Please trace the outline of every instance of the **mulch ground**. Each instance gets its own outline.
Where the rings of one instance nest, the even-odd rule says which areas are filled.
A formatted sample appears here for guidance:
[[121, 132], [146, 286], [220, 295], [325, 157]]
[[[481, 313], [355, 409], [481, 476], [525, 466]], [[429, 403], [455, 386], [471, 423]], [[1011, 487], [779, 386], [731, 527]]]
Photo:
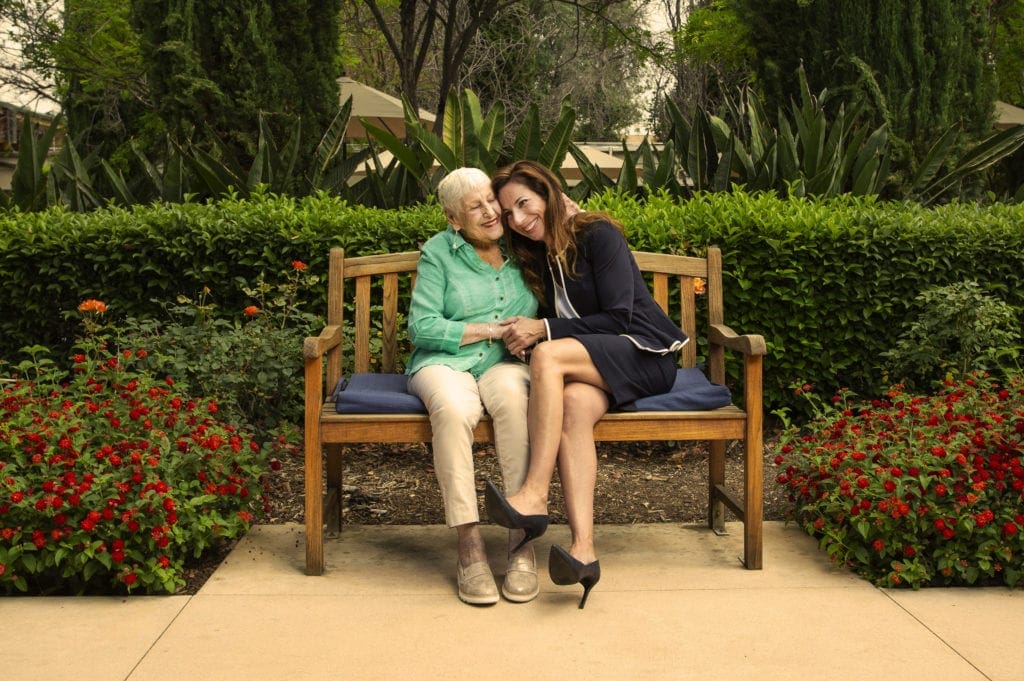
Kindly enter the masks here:
[[[706, 518], [708, 455], [705, 443], [598, 443], [599, 468], [595, 497], [595, 519], [598, 524], [665, 523], [700, 523]], [[361, 445], [347, 448], [344, 457], [344, 523], [360, 524], [444, 524], [443, 508], [428, 446], [421, 444], [407, 445]], [[258, 524], [304, 523], [304, 470], [300, 451], [282, 461], [280, 469], [269, 473], [265, 487], [270, 509]], [[766, 520], [783, 520], [789, 508], [785, 490], [775, 482], [773, 437], [765, 442], [764, 511]], [[196, 593], [232, 547], [227, 544], [195, 561], [186, 572], [187, 587], [181, 593]], [[482, 495], [484, 480], [500, 480], [500, 472], [491, 445], [484, 445], [475, 451], [478, 486]], [[742, 494], [741, 448], [735, 443], [727, 452], [727, 484]], [[550, 510], [553, 523], [565, 523], [557, 474], [552, 488]]]

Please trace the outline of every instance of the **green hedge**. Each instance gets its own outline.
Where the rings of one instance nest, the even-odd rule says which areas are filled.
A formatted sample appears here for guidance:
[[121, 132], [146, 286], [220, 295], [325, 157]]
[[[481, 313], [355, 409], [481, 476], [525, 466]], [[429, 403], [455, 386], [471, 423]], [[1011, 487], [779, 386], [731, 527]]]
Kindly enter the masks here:
[[[212, 301], [225, 313], [236, 314], [251, 302], [242, 294], [240, 278], [252, 283], [261, 272], [271, 284], [284, 280], [294, 259], [305, 261], [314, 272], [326, 274], [328, 248], [341, 245], [354, 255], [413, 249], [445, 224], [437, 206], [426, 205], [400, 211], [384, 211], [353, 206], [326, 196], [302, 199], [261, 195], [248, 200], [227, 200], [206, 204], [174, 204], [113, 208], [82, 214], [53, 209], [40, 213], [0, 215], [0, 306], [9, 311], [0, 322], [0, 357], [11, 358], [20, 347], [36, 343], [53, 347], [64, 347], [79, 327], [76, 319], [64, 319], [84, 298], [104, 299], [113, 315], [145, 317], [163, 314], [160, 301], [173, 301], [179, 294], [193, 298], [205, 287], [210, 288]], [[323, 281], [318, 290], [310, 291], [308, 311], [319, 312], [325, 308]]]
[[[916, 315], [913, 298], [925, 288], [971, 278], [1021, 311], [1024, 307], [1024, 206], [999, 204], [989, 207], [956, 204], [932, 208], [860, 198], [781, 200], [769, 194], [710, 193], [682, 203], [663, 195], [640, 201], [609, 194], [589, 201], [586, 208], [609, 210], [624, 223], [633, 249], [698, 254], [709, 243], [723, 248], [726, 283], [726, 321], [738, 331], [764, 334], [769, 345], [764, 386], [769, 410], [791, 403], [787, 386], [796, 379], [814, 382], [824, 392], [844, 385], [861, 392], [874, 390], [883, 383], [881, 353], [892, 345], [905, 319]], [[78, 327], [63, 316], [85, 298], [102, 298], [114, 313], [144, 316], [161, 314], [159, 303], [209, 287], [219, 307], [234, 314], [247, 303], [236, 278], [253, 281], [258, 274], [285, 277], [292, 259], [304, 260], [316, 272], [325, 273], [328, 248], [339, 244], [355, 255], [414, 249], [445, 224], [436, 204], [391, 211], [352, 206], [326, 196], [299, 199], [262, 195], [244, 201], [226, 200], [208, 204], [143, 206], [81, 214], [55, 210], [31, 214], [6, 213], [0, 219], [0, 355], [12, 359], [20, 347], [37, 343], [59, 348]], [[324, 309], [322, 281], [319, 290], [309, 291], [308, 310]]]
[[657, 250], [712, 243], [723, 248], [726, 320], [737, 331], [764, 334], [770, 351], [765, 363], [765, 394], [770, 408], [793, 402], [787, 386], [796, 379], [810, 381], [826, 393], [843, 386], [868, 395], [884, 385], [881, 353], [890, 348], [900, 333], [905, 320], [918, 316], [913, 300], [922, 289], [972, 278], [1019, 311], [1024, 310], [1024, 206], [999, 204], [988, 207], [953, 204], [932, 208], [853, 197], [819, 200], [780, 200], [771, 195], [704, 194], [681, 205], [666, 197], [654, 197], [642, 203], [606, 196], [587, 205], [610, 210], [627, 224], [632, 247]]

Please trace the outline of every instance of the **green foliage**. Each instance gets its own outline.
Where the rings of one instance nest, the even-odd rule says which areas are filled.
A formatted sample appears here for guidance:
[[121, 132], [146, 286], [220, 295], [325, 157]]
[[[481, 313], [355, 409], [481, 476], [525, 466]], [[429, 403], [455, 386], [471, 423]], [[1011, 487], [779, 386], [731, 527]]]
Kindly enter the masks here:
[[[151, 96], [145, 76], [146, 66], [142, 58], [138, 34], [130, 24], [130, 3], [107, 0], [71, 0], [64, 3], [62, 32], [58, 33], [52, 46], [36, 45], [50, 55], [52, 67], [46, 68], [39, 64], [42, 73], [53, 73], [67, 120], [68, 136], [88, 155], [103, 159], [122, 172], [130, 175], [139, 169], [129, 146], [161, 139], [164, 132], [163, 125], [150, 106]], [[104, 185], [101, 191], [105, 194], [111, 189]]]
[[[560, 117], [546, 137], [542, 133], [537, 107], [531, 107], [515, 138], [512, 150], [503, 145], [506, 136], [504, 107], [498, 103], [485, 113], [475, 93], [466, 89], [461, 95], [450, 94], [445, 110], [442, 135], [439, 137], [420, 123], [411, 105], [405, 101], [405, 126], [411, 142], [399, 139], [388, 131], [368, 123], [364, 124], [371, 137], [393, 155], [396, 162], [414, 183], [421, 198], [430, 195], [443, 174], [459, 167], [479, 167], [490, 173], [516, 159], [535, 160], [558, 173], [569, 148], [575, 120], [575, 113], [567, 101], [563, 102]], [[405, 177], [391, 167], [383, 179], [396, 190], [391, 196], [406, 198], [409, 186]], [[385, 205], [403, 205], [399, 202]]]
[[[231, 144], [210, 132], [167, 137], [162, 151], [151, 158], [133, 141], [137, 172], [127, 175], [106, 159], [80, 156], [76, 143], [66, 139], [58, 156], [47, 164], [48, 137], [36, 141], [27, 125], [9, 201], [25, 210], [39, 210], [57, 203], [82, 212], [113, 202], [129, 205], [157, 200], [182, 201], [230, 196], [245, 197], [267, 191], [305, 196], [323, 191], [366, 205], [393, 209], [429, 198], [442, 174], [460, 166], [477, 166], [489, 172], [520, 157], [536, 160], [558, 173], [568, 151], [576, 160], [583, 178], [570, 192], [578, 201], [611, 188], [623, 193], [645, 195], [664, 191], [676, 196], [689, 196], [693, 191], [772, 190], [783, 196], [891, 195], [895, 190], [926, 204], [968, 196], [977, 178], [1024, 146], [1024, 125], [992, 134], [958, 156], [963, 136], [957, 127], [950, 128], [936, 140], [912, 177], [896, 187], [889, 169], [893, 151], [886, 125], [873, 129], [864, 123], [865, 99], [857, 98], [831, 116], [827, 112], [828, 90], [814, 96], [800, 69], [801, 101], [778, 113], [774, 126], [750, 89], [744, 89], [723, 118], [699, 108], [688, 120], [673, 102], [666, 104], [671, 124], [667, 141], [658, 150], [646, 139], [633, 153], [623, 145], [623, 165], [615, 182], [603, 173], [571, 142], [577, 115], [567, 99], [551, 130], [542, 132], [538, 107], [531, 107], [508, 148], [504, 109], [499, 104], [484, 113], [477, 95], [468, 90], [448, 98], [441, 137], [421, 125], [408, 102], [404, 103], [408, 141], [364, 121], [374, 143], [355, 150], [344, 142], [352, 101], [344, 103], [316, 144], [311, 162], [304, 162], [303, 150], [310, 128], [296, 119], [288, 131], [278, 134], [268, 117], [258, 114], [258, 137], [251, 157], [232, 153]], [[389, 163], [382, 162], [378, 146], [392, 154]], [[1003, 187], [1003, 193], [1020, 193], [1024, 188]]]
[[307, 264], [296, 260], [286, 280], [272, 285], [261, 275], [254, 287], [241, 287], [254, 303], [233, 314], [219, 313], [208, 288], [194, 299], [179, 295], [176, 305], [169, 306], [170, 320], [146, 319], [127, 319], [123, 343], [135, 347], [146, 347], [149, 353], [142, 365], [150, 374], [175, 376], [187, 393], [216, 399], [222, 412], [232, 419], [252, 425], [261, 437], [286, 423], [300, 423], [302, 416], [302, 367], [297, 351], [305, 337], [319, 330], [323, 323], [318, 316], [303, 311], [298, 298], [300, 291], [318, 284], [319, 277], [307, 274]]
[[971, 146], [988, 134], [995, 91], [994, 71], [987, 62], [990, 27], [989, 1], [983, 0], [852, 0], [837, 2], [825, 0], [728, 0], [729, 4], [754, 38], [756, 79], [767, 110], [779, 108], [798, 96], [799, 84], [793, 75], [801, 64], [813, 84], [836, 91], [842, 98], [859, 96], [862, 90], [870, 93], [874, 127], [885, 123], [892, 138], [897, 186], [913, 175], [935, 140], [954, 126], [965, 131], [963, 147]]
[[748, 26], [742, 22], [736, 12], [732, 11], [728, 2], [721, 0], [714, 0], [694, 9], [689, 13], [683, 32], [677, 39], [684, 55], [703, 63], [720, 64], [728, 68], [744, 68], [749, 66], [751, 59], [756, 55], [755, 42]]
[[[206, 204], [177, 204], [106, 208], [79, 215], [56, 207], [40, 213], [0, 213], [0, 305], [16, 312], [0, 316], [0, 357], [12, 359], [23, 345], [42, 344], [64, 353], [75, 337], [75, 325], [64, 316], [84, 297], [104, 298], [116, 318], [164, 319], [166, 312], [161, 302], [183, 296], [193, 299], [206, 287], [216, 294], [217, 309], [233, 317], [253, 301], [244, 291], [264, 273], [264, 284], [275, 288], [288, 282], [290, 262], [301, 259], [320, 277], [326, 273], [329, 247], [343, 246], [353, 255], [412, 250], [444, 226], [444, 217], [435, 205], [427, 204], [392, 212], [350, 205], [326, 194], [298, 199], [259, 192], [244, 200], [230, 198]], [[321, 313], [326, 309], [324, 285], [321, 281], [300, 292], [299, 303], [304, 310]]]
[[910, 323], [904, 325], [904, 330], [894, 348], [882, 354], [889, 360], [890, 374], [896, 379], [918, 388], [925, 388], [949, 374], [956, 380], [965, 380], [969, 373], [1007, 369], [1019, 371], [1018, 358], [1021, 322], [1020, 313], [1004, 302], [985, 293], [976, 281], [969, 280], [923, 290], [915, 299], [918, 316]]
[[38, 138], [31, 118], [27, 118], [22, 128], [18, 159], [11, 181], [11, 191], [10, 200], [21, 210], [41, 210], [54, 203], [55, 186], [47, 168], [47, 155], [60, 126], [62, 118], [58, 116]]
[[[864, 96], [849, 96], [849, 103], [840, 103], [833, 119], [827, 113], [826, 104], [832, 98], [827, 89], [813, 96], [802, 68], [797, 71], [800, 87], [800, 102], [793, 101], [787, 110], [780, 110], [773, 126], [753, 90], [743, 89], [735, 102], [729, 102], [726, 119], [698, 109], [689, 121], [671, 100], [667, 105], [670, 123], [669, 139], [679, 151], [678, 159], [693, 189], [700, 191], [729, 191], [737, 185], [749, 191], [772, 190], [783, 196], [889, 195], [901, 192], [908, 198], [927, 204], [967, 196], [970, 182], [1024, 145], [1024, 126], [992, 133], [966, 149], [962, 149], [963, 134], [958, 125], [947, 129], [928, 149], [915, 174], [898, 186], [890, 168], [894, 153], [886, 123], [872, 129], [868, 123]], [[653, 185], [652, 189], [673, 189], [668, 185]]]
[[[658, 252], [699, 253], [708, 243], [721, 246], [724, 256], [726, 321], [738, 331], [764, 334], [771, 359], [765, 363], [765, 397], [770, 410], [791, 404], [790, 383], [797, 377], [808, 378], [829, 392], [846, 385], [864, 395], [883, 389], [884, 353], [896, 346], [903, 322], [921, 313], [915, 298], [927, 288], [972, 280], [1020, 313], [1024, 305], [1024, 206], [998, 204], [988, 207], [956, 203], [928, 208], [912, 204], [886, 203], [872, 197], [796, 198], [784, 200], [768, 193], [698, 193], [685, 202], [662, 191], [645, 197], [610, 191], [585, 200], [584, 208], [609, 211], [624, 223], [631, 248]], [[444, 218], [435, 203], [388, 211], [355, 206], [325, 195], [297, 199], [256, 192], [247, 200], [229, 199], [207, 203], [105, 208], [81, 215], [56, 208], [41, 213], [0, 213], [0, 308], [14, 312], [0, 317], [0, 356], [14, 361], [23, 346], [40, 344], [65, 353], [75, 335], [75, 326], [65, 316], [84, 297], [103, 298], [116, 318], [167, 319], [161, 302], [183, 296], [195, 300], [204, 287], [216, 294], [217, 311], [231, 322], [254, 300], [244, 291], [263, 274], [265, 284], [275, 289], [287, 283], [289, 262], [300, 259], [319, 277], [326, 275], [328, 248], [342, 245], [351, 256], [412, 250], [444, 226]], [[321, 314], [327, 309], [323, 281], [304, 287], [297, 298], [302, 310]], [[732, 386], [739, 386], [740, 366], [728, 365]]]
[[[980, 174], [1013, 155], [1024, 145], [1024, 126], [1018, 126], [990, 134], [962, 153], [960, 157], [953, 159], [951, 153], [961, 136], [958, 128], [954, 126], [945, 132], [928, 151], [909, 185], [907, 198], [927, 204], [951, 197], [967, 198], [969, 182], [976, 181]], [[1024, 183], [1016, 191], [1018, 195], [1024, 190]], [[1019, 197], [1006, 196], [1010, 200], [1020, 201]]]
[[805, 428], [793, 428], [784, 432], [775, 461], [781, 472], [776, 480], [790, 491], [794, 517], [836, 564], [850, 568], [879, 586], [924, 586], [1004, 584], [1014, 588], [1024, 578], [1024, 513], [1020, 513], [1024, 483], [1024, 379], [1018, 374], [1003, 386], [988, 378], [968, 378], [961, 382], [948, 381], [936, 395], [918, 395], [891, 388], [884, 399], [849, 405], [846, 392], [835, 397], [836, 408], [823, 411]]
[[247, 431], [219, 416], [216, 400], [194, 400], [175, 385], [172, 377], [159, 378], [138, 367], [147, 354], [145, 348], [114, 347], [101, 320], [106, 305], [91, 299], [81, 305], [87, 333], [76, 346], [72, 365], [65, 370], [43, 357], [0, 367], [12, 380], [4, 383], [0, 430], [0, 592], [108, 593], [112, 591], [174, 592], [183, 582], [184, 563], [216, 543], [237, 538], [248, 529], [259, 494], [259, 477], [265, 469], [264, 454]]
[[339, 3], [298, 0], [270, 3], [259, 0], [247, 0], [225, 4], [196, 3], [179, 0], [132, 0], [130, 18], [140, 37], [140, 48], [147, 67], [146, 75], [155, 108], [175, 143], [184, 144], [186, 140], [229, 167], [246, 165], [258, 153], [258, 141], [267, 126], [278, 139], [301, 122], [309, 133], [306, 137], [291, 137], [299, 168], [312, 167], [315, 146], [338, 108], [338, 91], [332, 56], [337, 51]]
[[1024, 104], [1024, 0], [1006, 0], [994, 8], [995, 26], [993, 30], [993, 47], [998, 86], [997, 97], [1002, 100], [1017, 105]]

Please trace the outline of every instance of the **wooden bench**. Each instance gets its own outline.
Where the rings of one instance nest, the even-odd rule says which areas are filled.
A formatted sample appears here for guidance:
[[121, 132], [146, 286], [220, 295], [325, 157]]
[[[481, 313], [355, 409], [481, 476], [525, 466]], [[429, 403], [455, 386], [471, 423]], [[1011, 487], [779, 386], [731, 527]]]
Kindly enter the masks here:
[[[306, 572], [311, 575], [322, 574], [325, 519], [329, 532], [340, 532], [342, 512], [342, 446], [346, 444], [430, 442], [432, 433], [426, 414], [339, 414], [328, 394], [340, 380], [346, 351], [353, 353], [351, 367], [356, 372], [396, 372], [399, 355], [398, 329], [400, 292], [409, 293], [414, 282], [419, 253], [414, 252], [346, 258], [343, 249], [334, 248], [329, 256], [327, 325], [319, 336], [304, 339], [305, 405], [305, 490]], [[725, 349], [741, 354], [743, 365], [743, 407], [732, 405], [709, 411], [646, 411], [609, 413], [595, 426], [596, 441], [709, 441], [708, 527], [723, 534], [726, 507], [743, 523], [745, 568], [762, 568], [762, 362], [767, 350], [762, 335], [738, 335], [723, 324], [723, 297], [720, 250], [710, 246], [706, 258], [635, 252], [634, 256], [641, 270], [649, 275], [655, 300], [676, 320], [691, 339], [681, 353], [681, 367], [694, 367], [697, 360], [697, 309], [693, 278], [706, 280], [706, 320], [702, 317], [707, 345], [706, 372], [712, 382], [726, 384]], [[726, 488], [725, 467], [726, 444], [732, 439], [743, 442], [744, 488], [740, 497]], [[475, 430], [476, 442], [491, 442], [494, 432], [486, 415]], [[678, 290], [677, 308], [669, 309], [670, 291]], [[322, 493], [326, 474], [326, 496]], [[345, 319], [350, 310], [354, 319]]]

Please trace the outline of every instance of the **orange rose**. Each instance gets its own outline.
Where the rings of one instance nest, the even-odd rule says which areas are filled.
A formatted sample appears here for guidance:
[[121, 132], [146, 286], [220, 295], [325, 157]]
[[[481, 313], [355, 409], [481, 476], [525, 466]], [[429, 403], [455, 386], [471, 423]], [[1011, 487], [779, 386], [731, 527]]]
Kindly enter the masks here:
[[260, 311], [259, 307], [255, 305], [251, 305], [246, 307], [243, 311], [246, 316], [251, 317], [257, 315]]
[[78, 306], [78, 310], [83, 313], [88, 312], [93, 312], [98, 314], [102, 314], [106, 312], [107, 308], [106, 304], [102, 301], [94, 299], [87, 299]]
[[693, 281], [694, 293], [697, 295], [702, 295], [706, 293], [706, 282], [703, 278], [697, 277]]
[[304, 271], [307, 269], [308, 265], [302, 261], [298, 260], [293, 260], [291, 264], [294, 270], [299, 271]]

